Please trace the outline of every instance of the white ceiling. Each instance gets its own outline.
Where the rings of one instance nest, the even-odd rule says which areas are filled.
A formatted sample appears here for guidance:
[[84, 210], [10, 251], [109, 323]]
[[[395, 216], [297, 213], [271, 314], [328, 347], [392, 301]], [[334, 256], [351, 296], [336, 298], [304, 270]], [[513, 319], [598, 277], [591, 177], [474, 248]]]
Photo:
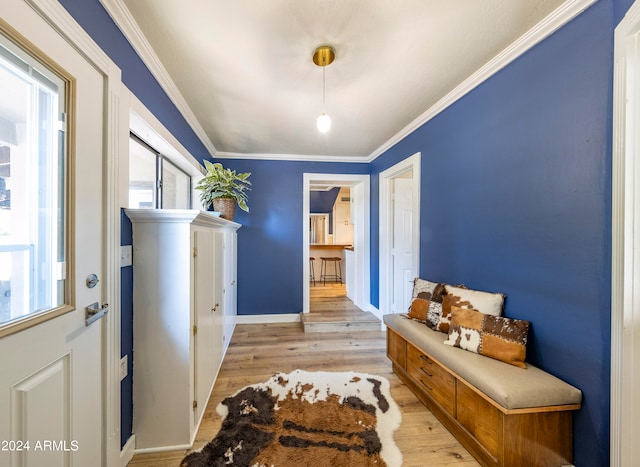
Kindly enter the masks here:
[[[369, 160], [398, 135], [489, 62], [544, 23], [574, 1], [548, 0], [194, 0], [169, 1], [147, 0], [102, 0], [122, 29], [123, 20], [112, 13], [113, 5], [118, 3], [133, 27], [151, 47], [201, 129], [200, 136], [218, 157], [243, 156], [355, 160]], [[334, 63], [326, 68], [326, 111], [333, 121], [330, 133], [320, 134], [316, 128], [316, 118], [322, 111], [322, 69], [312, 62], [313, 49], [322, 44], [330, 44], [337, 51]], [[129, 39], [132, 32], [123, 28]]]

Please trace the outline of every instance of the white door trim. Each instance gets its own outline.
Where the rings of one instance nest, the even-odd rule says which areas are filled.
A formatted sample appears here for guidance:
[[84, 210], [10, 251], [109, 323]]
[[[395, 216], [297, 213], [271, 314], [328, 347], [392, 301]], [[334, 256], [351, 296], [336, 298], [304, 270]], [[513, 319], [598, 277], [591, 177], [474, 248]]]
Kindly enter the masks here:
[[310, 308], [309, 289], [309, 239], [308, 226], [310, 210], [310, 185], [315, 184], [324, 184], [340, 186], [347, 186], [357, 189], [353, 197], [354, 209], [354, 247], [355, 271], [354, 304], [363, 310], [371, 308], [370, 301], [370, 175], [303, 173], [303, 222], [302, 226], [303, 238], [303, 312], [308, 313]]
[[640, 38], [640, 2], [636, 1], [615, 30], [614, 53], [613, 151], [612, 159], [612, 226], [611, 377], [610, 466], [619, 467], [640, 464], [640, 448], [637, 443], [640, 433], [640, 425], [636, 422], [640, 413], [640, 403], [636, 396], [640, 386], [640, 267], [640, 165], [636, 161], [640, 160], [640, 147], [637, 131], [640, 120]]
[[102, 369], [105, 383], [103, 406], [105, 417], [104, 438], [102, 444], [103, 464], [108, 466], [120, 464], [120, 294], [120, 232], [119, 165], [120, 155], [128, 151], [128, 91], [121, 82], [121, 71], [57, 0], [23, 0], [36, 11], [72, 46], [105, 77], [106, 103], [104, 152], [105, 212], [105, 245], [101, 245], [105, 255], [103, 278], [103, 302], [110, 304], [110, 312], [103, 318], [106, 335], [104, 341]]
[[380, 212], [379, 229], [379, 308], [381, 315], [391, 313], [392, 294], [391, 273], [391, 252], [392, 246], [391, 241], [393, 220], [392, 215], [392, 183], [393, 179], [410, 171], [413, 173], [413, 216], [412, 235], [413, 241], [412, 250], [414, 251], [412, 269], [415, 277], [419, 276], [420, 240], [420, 200], [421, 186], [420, 177], [421, 153], [418, 152], [380, 173], [379, 178], [379, 208]]

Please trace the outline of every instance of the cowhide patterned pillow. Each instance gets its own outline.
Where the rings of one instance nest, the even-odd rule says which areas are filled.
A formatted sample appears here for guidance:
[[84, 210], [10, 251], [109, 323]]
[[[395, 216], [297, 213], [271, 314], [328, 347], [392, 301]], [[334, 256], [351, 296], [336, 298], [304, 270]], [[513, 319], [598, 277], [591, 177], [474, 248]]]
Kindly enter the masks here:
[[492, 293], [469, 289], [459, 287], [450, 285], [445, 285], [445, 294], [442, 301], [442, 312], [438, 323], [435, 329], [442, 332], [448, 333], [451, 319], [451, 307], [454, 306], [465, 309], [473, 309], [485, 314], [496, 316], [501, 316], [503, 311], [505, 295], [501, 293]]
[[433, 329], [438, 325], [442, 311], [442, 299], [444, 291], [444, 285], [415, 277], [412, 297], [412, 301], [407, 316], [410, 318], [421, 322]]
[[525, 362], [528, 331], [530, 325], [529, 321], [513, 319], [485, 314], [475, 310], [470, 310], [452, 306], [451, 311], [452, 317], [448, 337], [444, 344], [456, 347], [499, 360], [521, 368], [526, 368]]

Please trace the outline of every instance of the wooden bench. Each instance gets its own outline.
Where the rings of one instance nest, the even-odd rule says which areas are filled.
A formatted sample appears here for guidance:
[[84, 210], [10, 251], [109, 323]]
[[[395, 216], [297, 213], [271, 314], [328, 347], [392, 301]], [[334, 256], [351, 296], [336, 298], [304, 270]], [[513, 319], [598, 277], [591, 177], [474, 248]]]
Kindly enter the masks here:
[[398, 314], [383, 316], [387, 330], [387, 354], [392, 362], [393, 370], [399, 377], [483, 466], [560, 466], [573, 463], [573, 412], [581, 407], [581, 391], [548, 373], [527, 363], [526, 370], [497, 360], [443, 344], [447, 335], [432, 330], [425, 325]]

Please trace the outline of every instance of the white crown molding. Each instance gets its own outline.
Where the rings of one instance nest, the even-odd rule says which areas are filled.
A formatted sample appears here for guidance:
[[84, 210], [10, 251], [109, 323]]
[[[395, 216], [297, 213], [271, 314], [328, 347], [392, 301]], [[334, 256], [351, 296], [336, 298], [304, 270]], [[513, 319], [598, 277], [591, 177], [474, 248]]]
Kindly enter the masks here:
[[213, 158], [216, 154], [216, 149], [193, 112], [142, 32], [122, 0], [100, 0], [105, 9], [125, 36], [136, 52], [171, 100], [176, 106], [194, 132]]
[[598, 0], [568, 0], [537, 24], [450, 92], [388, 140], [367, 157], [367, 163], [372, 161], [461, 98], [526, 52], [566, 24]]
[[225, 159], [240, 159], [263, 160], [297, 161], [316, 162], [343, 162], [368, 163], [369, 161], [365, 157], [355, 156], [342, 156], [320, 155], [281, 154], [248, 153], [216, 152], [216, 158]]

